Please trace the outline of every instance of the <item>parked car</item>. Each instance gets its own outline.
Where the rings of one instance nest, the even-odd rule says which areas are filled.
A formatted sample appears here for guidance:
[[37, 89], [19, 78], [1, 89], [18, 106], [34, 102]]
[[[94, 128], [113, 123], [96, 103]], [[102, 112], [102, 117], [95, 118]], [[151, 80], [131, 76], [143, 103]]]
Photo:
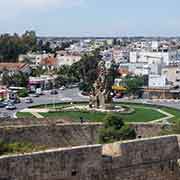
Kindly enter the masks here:
[[25, 99], [25, 103], [33, 103], [33, 102], [32, 98], [28, 97]]
[[5, 100], [4, 102], [3, 100], [3, 103], [5, 106], [9, 104], [10, 103], [9, 100]]
[[89, 96], [91, 94], [88, 92], [83, 91], [81, 94], [84, 96]]
[[63, 86], [58, 89], [62, 90], [65, 90], [65, 86]]
[[16, 108], [17, 107], [13, 104], [8, 104], [6, 107], [7, 110], [15, 110]]
[[53, 95], [59, 94], [58, 93], [58, 91], [54, 89], [52, 90], [51, 90], [50, 94]]
[[115, 96], [116, 99], [119, 99], [123, 97], [123, 94], [121, 93], [117, 93]]
[[15, 98], [17, 99], [10, 99], [9, 102], [15, 104], [17, 104], [21, 102], [19, 98]]
[[37, 93], [29, 95], [32, 97], [39, 97], [39, 94]]
[[0, 102], [0, 108], [4, 108], [6, 105], [2, 102]]

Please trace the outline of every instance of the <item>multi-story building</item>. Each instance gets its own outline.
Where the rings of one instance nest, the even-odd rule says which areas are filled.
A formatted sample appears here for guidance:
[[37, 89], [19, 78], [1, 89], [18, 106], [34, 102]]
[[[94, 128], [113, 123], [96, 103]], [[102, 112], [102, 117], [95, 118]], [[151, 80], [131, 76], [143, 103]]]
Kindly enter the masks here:
[[127, 63], [129, 60], [129, 51], [127, 49], [113, 48], [112, 55], [114, 60], [117, 64], [122, 63]]
[[123, 63], [125, 64], [120, 64], [119, 69], [127, 69], [130, 74], [139, 75], [139, 76], [142, 75], [156, 74], [160, 74], [161, 72], [161, 64], [155, 64], [139, 63]]
[[63, 52], [59, 52], [56, 57], [57, 63], [58, 66], [67, 65], [71, 66], [73, 64], [81, 60], [81, 55], [77, 53], [71, 53]]
[[163, 68], [162, 69], [162, 75], [166, 76], [166, 78], [168, 82], [168, 84], [171, 84], [175, 86], [180, 86], [180, 66], [174, 65], [169, 65], [171, 66], [167, 66]]
[[152, 88], [153, 87], [165, 87], [166, 85], [166, 76], [164, 75], [149, 75], [149, 77], [148, 86]]
[[161, 64], [169, 65], [169, 64], [174, 62], [175, 61], [176, 61], [177, 56], [177, 52], [175, 51], [163, 52], [159, 52], [143, 51], [134, 51], [130, 52], [130, 63], [143, 63], [154, 64], [152, 63], [158, 64], [156, 63]]

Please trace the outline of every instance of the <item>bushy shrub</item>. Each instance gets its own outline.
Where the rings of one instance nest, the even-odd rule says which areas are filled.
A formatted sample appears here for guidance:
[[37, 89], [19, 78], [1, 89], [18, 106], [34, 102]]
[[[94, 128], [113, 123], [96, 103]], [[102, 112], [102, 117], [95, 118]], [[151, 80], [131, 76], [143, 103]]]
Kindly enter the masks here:
[[111, 143], [117, 141], [123, 140], [132, 139], [136, 138], [136, 134], [135, 130], [131, 128], [126, 124], [123, 122], [122, 118], [115, 115], [109, 114], [104, 118], [104, 127], [100, 130], [99, 137], [99, 142], [102, 143]]
[[89, 84], [83, 82], [79, 84], [79, 89], [84, 92], [90, 92], [92, 88], [93, 87]]
[[22, 89], [23, 90], [20, 90], [18, 95], [20, 96], [18, 97], [27, 97], [28, 95], [28, 91], [26, 89]]

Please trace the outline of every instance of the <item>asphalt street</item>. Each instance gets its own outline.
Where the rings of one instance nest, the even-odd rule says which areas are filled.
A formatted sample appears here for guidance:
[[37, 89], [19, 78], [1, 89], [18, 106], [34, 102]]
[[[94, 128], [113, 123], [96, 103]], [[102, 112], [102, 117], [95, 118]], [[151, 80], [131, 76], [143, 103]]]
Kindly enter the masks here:
[[42, 95], [38, 97], [30, 97], [33, 99], [33, 103], [29, 104], [25, 103], [25, 99], [21, 99], [21, 103], [17, 104], [16, 105], [17, 109], [15, 110], [7, 110], [4, 108], [0, 108], [0, 113], [3, 114], [5, 113], [13, 118], [16, 113], [17, 112], [29, 107], [29, 106], [45, 104], [58, 103], [64, 102], [81, 101], [87, 101], [88, 99], [88, 97], [85, 97], [81, 95], [79, 90], [78, 88], [74, 88], [72, 89], [58, 90], [58, 94], [56, 95], [52, 95], [51, 96], [50, 91], [43, 91], [44, 95]]
[[[15, 110], [7, 110], [4, 108], [0, 108], [0, 113], [5, 113], [12, 117], [14, 117], [15, 113], [29, 107], [30, 106], [36, 105], [49, 104], [65, 102], [71, 102], [75, 101], [79, 102], [84, 101], [88, 101], [89, 98], [81, 95], [81, 94], [78, 88], [74, 88], [72, 89], [58, 90], [58, 94], [56, 95], [52, 95], [51, 96], [50, 91], [46, 91], [45, 90], [44, 95], [37, 97], [30, 97], [33, 99], [33, 103], [29, 104], [25, 103], [25, 99], [21, 99], [21, 103], [20, 104], [16, 104], [17, 109]], [[152, 100], [138, 99], [133, 100], [123, 99], [117, 99], [113, 101], [120, 102], [130, 102], [141, 103], [150, 104], [161, 105], [169, 107], [180, 109], [180, 100], [155, 100], [157, 101]]]

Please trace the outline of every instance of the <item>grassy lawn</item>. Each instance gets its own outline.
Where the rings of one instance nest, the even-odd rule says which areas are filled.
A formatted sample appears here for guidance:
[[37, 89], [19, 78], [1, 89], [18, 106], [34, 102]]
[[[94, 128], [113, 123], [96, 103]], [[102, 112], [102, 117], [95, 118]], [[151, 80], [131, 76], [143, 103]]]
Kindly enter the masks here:
[[151, 121], [165, 117], [166, 116], [162, 114], [153, 109], [149, 109], [142, 107], [131, 106], [135, 109], [135, 112], [132, 114], [126, 115], [122, 115], [122, 118], [127, 122], [146, 122]]
[[18, 118], [27, 118], [25, 117], [30, 118], [34, 117], [31, 113], [27, 112], [17, 112], [16, 115]]
[[82, 117], [86, 120], [93, 122], [101, 122], [102, 120], [106, 115], [106, 113], [94, 112], [96, 113], [92, 112], [76, 112], [70, 111], [72, 112], [54, 112], [44, 113], [40, 113], [42, 116], [47, 117], [59, 118], [75, 121], [77, 122], [80, 121], [80, 117]]
[[174, 118], [172, 118], [172, 121], [176, 121], [179, 120], [180, 122], [180, 110], [173, 108], [161, 106], [157, 105], [159, 106], [147, 105], [133, 103], [122, 103], [120, 104], [129, 105], [133, 107], [151, 107], [160, 109], [173, 115], [174, 115]]
[[175, 116], [172, 120], [173, 121], [180, 121], [180, 110], [179, 110], [172, 108], [164, 107], [159, 108]]
[[[127, 122], [146, 122], [155, 120], [161, 118], [165, 117], [166, 116], [152, 109], [146, 108], [148, 107], [140, 106], [137, 107], [134, 105], [131, 106], [135, 109], [135, 112], [130, 114], [112, 113], [118, 116], [120, 116]], [[81, 116], [82, 117], [85, 119], [85, 120], [93, 122], [101, 122], [103, 118], [107, 115], [107, 113], [95, 112], [76, 112], [72, 111], [70, 112], [56, 112], [44, 113], [40, 113], [42, 116], [47, 117], [55, 117], [70, 120], [75, 121], [79, 121]]]
[[[55, 104], [48, 104], [40, 105], [36, 105], [29, 108], [54, 108], [54, 107], [56, 108], [60, 108], [64, 107], [73, 106], [69, 103], [56, 103], [58, 104], [53, 105]], [[79, 103], [72, 103], [75, 104], [79, 105], [88, 104], [87, 102], [81, 102], [83, 103], [77, 102]]]
[[[127, 103], [119, 103], [120, 106], [120, 104], [127, 105], [135, 109], [135, 112], [131, 114], [128, 114], [114, 113], [115, 115], [120, 116], [127, 122], [146, 122], [155, 120], [161, 118], [165, 117], [166, 116], [154, 110], [154, 108], [157, 108], [167, 112], [175, 116], [172, 120], [180, 120], [180, 110], [174, 109], [175, 108], [170, 108], [158, 106], [158, 107], [150, 105], [139, 104]], [[93, 122], [101, 122], [104, 117], [105, 117], [107, 113], [95, 112], [76, 112], [73, 111], [69, 112], [57, 112], [43, 113], [39, 113], [45, 117], [60, 118], [69, 120], [73, 121], [77, 121], [76, 122], [80, 120], [80, 117], [83, 117], [85, 120]], [[18, 118], [19, 117], [34, 117], [32, 114], [28, 113], [20, 113], [21, 112], [17, 113]], [[47, 105], [34, 106], [37, 108], [45, 108], [43, 107], [49, 108], [53, 108], [53, 105], [51, 104]], [[56, 108], [60, 108], [63, 107], [68, 106], [71, 104], [67, 103], [64, 104], [56, 104]], [[77, 103], [80, 104], [86, 104], [84, 103]]]

